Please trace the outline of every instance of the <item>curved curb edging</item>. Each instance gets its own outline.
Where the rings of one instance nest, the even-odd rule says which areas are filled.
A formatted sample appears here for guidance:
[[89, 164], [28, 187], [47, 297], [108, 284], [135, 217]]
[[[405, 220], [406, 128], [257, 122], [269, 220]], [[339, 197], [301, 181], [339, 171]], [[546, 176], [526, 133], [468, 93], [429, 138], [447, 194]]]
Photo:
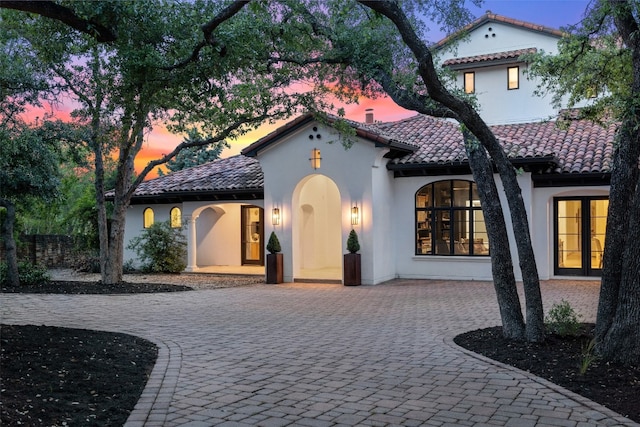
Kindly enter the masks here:
[[158, 354], [156, 362], [143, 391], [139, 399], [124, 425], [126, 427], [147, 427], [164, 425], [177, 384], [182, 360], [182, 350], [176, 342], [146, 338], [158, 346]]
[[[587, 414], [596, 422], [606, 419], [615, 420], [620, 426], [639, 427], [639, 424], [604, 406], [585, 397], [531, 373], [501, 362], [495, 360], [469, 350], [458, 345], [454, 342], [453, 337], [445, 336], [443, 340], [445, 344], [462, 352], [471, 357], [489, 364], [524, 375], [525, 377], [558, 393], [565, 397], [591, 409], [596, 412]], [[599, 413], [603, 417], [596, 418]]]

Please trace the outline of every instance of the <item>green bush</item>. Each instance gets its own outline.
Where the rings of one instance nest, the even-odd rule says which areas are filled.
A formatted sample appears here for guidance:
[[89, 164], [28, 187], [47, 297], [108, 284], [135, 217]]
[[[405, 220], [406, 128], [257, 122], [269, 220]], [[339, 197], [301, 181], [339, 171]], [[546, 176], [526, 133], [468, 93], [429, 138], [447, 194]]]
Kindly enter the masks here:
[[357, 233], [352, 229], [349, 234], [347, 241], [347, 250], [351, 253], [355, 253], [359, 251], [360, 249], [360, 245], [358, 240]]
[[[34, 265], [29, 262], [23, 261], [18, 263], [18, 269], [20, 284], [26, 286], [35, 286], [47, 283], [51, 280], [51, 278], [46, 267], [39, 265]], [[8, 281], [7, 266], [6, 262], [0, 262], [0, 285], [4, 286], [8, 286]]]
[[165, 222], [155, 223], [150, 227], [144, 230], [141, 235], [132, 239], [129, 244], [128, 248], [135, 251], [142, 265], [141, 269], [144, 272], [178, 273], [184, 270], [186, 266], [187, 244], [186, 238], [182, 233], [182, 228], [172, 228], [169, 220]]
[[266, 248], [269, 252], [269, 253], [273, 254], [277, 253], [281, 251], [281, 246], [279, 241], [275, 233], [275, 232], [272, 231], [269, 238]]
[[579, 332], [580, 328], [579, 316], [566, 300], [562, 300], [561, 302], [553, 305], [545, 319], [545, 323], [550, 331], [561, 336], [575, 335]]

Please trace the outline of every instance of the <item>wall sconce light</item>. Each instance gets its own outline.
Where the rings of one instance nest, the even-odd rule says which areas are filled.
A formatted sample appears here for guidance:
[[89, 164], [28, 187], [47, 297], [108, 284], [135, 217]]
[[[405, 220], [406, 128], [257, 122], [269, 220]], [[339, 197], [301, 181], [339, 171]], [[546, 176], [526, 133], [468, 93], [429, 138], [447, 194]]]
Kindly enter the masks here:
[[351, 224], [354, 225], [358, 225], [359, 221], [359, 209], [357, 206], [353, 206], [351, 210]]
[[273, 208], [272, 211], [272, 224], [275, 225], [279, 225], [280, 223], [280, 209], [278, 208]]
[[321, 159], [320, 150], [314, 147], [311, 151], [311, 158], [309, 159], [311, 163], [312, 168], [315, 170], [320, 168], [321, 163]]

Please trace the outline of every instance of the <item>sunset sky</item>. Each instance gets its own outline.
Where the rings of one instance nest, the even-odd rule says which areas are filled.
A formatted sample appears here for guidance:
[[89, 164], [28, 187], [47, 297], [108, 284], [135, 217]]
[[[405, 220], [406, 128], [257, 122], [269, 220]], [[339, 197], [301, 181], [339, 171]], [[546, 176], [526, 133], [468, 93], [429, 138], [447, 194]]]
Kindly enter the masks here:
[[[494, 13], [521, 20], [556, 28], [578, 23], [582, 18], [585, 10], [590, 0], [492, 0], [484, 2], [481, 8], [471, 7], [472, 12], [477, 18], [489, 10]], [[400, 108], [387, 98], [380, 98], [375, 100], [363, 99], [357, 104], [345, 105], [346, 117], [353, 120], [364, 121], [365, 112], [366, 108], [373, 108], [376, 121], [394, 121], [414, 115], [415, 113]], [[155, 159], [170, 151], [182, 140], [182, 136], [170, 134], [165, 128], [157, 127], [148, 137], [144, 148], [136, 160], [136, 170], [141, 170], [148, 161]], [[276, 128], [282, 124], [274, 125], [266, 125], [246, 135], [235, 141], [230, 141], [232, 147], [223, 151], [222, 158], [237, 154], [245, 147]], [[57, 117], [64, 119], [68, 118], [72, 107], [64, 104], [58, 107], [55, 113]], [[428, 42], [435, 42], [442, 38], [443, 34], [432, 28]], [[35, 111], [34, 115], [44, 114], [44, 111]]]

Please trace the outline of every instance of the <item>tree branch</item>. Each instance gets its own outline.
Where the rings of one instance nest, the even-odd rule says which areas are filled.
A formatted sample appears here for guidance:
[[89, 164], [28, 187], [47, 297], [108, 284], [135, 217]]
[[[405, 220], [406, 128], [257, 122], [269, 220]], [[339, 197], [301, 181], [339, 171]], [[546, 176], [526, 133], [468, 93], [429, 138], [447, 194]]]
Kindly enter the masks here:
[[[213, 35], [213, 31], [224, 22], [228, 20], [240, 11], [251, 0], [238, 0], [233, 3], [224, 9], [212, 19], [201, 26], [201, 30], [203, 31], [204, 39], [196, 45], [192, 53], [189, 57], [178, 63], [170, 66], [167, 66], [160, 68], [168, 71], [184, 67], [190, 63], [197, 61], [201, 50], [208, 45], [214, 47], [218, 45], [219, 43]], [[223, 44], [220, 48], [221, 56], [224, 56], [226, 48]]]
[[182, 150], [186, 148], [199, 147], [225, 140], [234, 132], [244, 125], [252, 123], [259, 123], [271, 117], [268, 112], [264, 112], [256, 116], [243, 116], [230, 125], [214, 137], [202, 140], [190, 141], [185, 141], [176, 146], [174, 150], [160, 158], [149, 162], [145, 168], [140, 173], [130, 187], [126, 198], [130, 199], [137, 188], [149, 172], [158, 166], [164, 164], [176, 156]]
[[52, 19], [59, 21], [79, 31], [87, 34], [93, 37], [99, 42], [112, 42], [116, 40], [117, 36], [113, 30], [97, 22], [93, 18], [88, 20], [81, 18], [71, 9], [48, 0], [27, 1], [21, 0], [4, 0], [0, 2], [0, 8], [18, 10], [33, 13]]

